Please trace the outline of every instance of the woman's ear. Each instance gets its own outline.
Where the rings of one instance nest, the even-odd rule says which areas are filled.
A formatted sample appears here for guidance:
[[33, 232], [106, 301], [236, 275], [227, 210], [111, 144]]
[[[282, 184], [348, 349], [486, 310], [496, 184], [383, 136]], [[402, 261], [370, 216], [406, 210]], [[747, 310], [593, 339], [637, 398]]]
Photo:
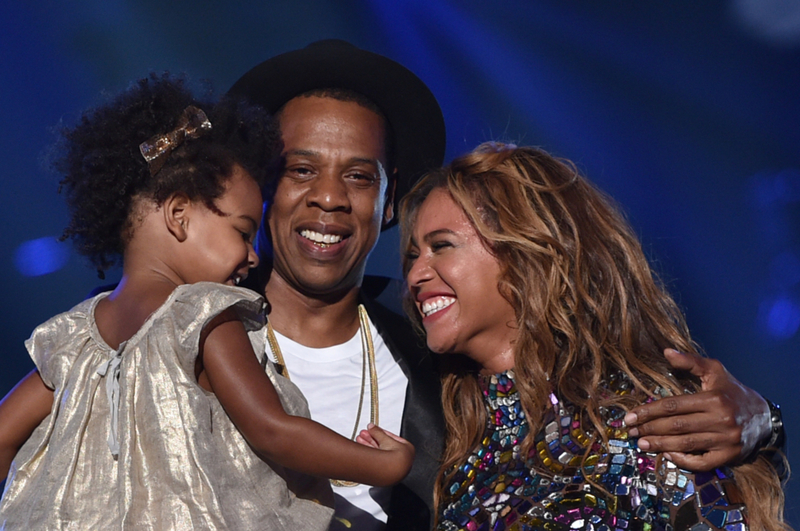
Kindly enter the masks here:
[[185, 194], [179, 192], [172, 195], [164, 202], [162, 206], [165, 224], [168, 230], [179, 242], [183, 242], [187, 237], [187, 228], [188, 228], [192, 202]]

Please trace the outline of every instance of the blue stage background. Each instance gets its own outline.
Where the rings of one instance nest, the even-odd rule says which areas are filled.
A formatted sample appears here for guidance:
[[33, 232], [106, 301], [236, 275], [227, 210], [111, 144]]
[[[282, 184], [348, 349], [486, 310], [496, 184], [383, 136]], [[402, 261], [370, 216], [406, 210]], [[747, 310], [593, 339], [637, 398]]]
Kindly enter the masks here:
[[[57, 192], [57, 177], [46, 170], [46, 148], [53, 141], [52, 126], [74, 122], [80, 111], [152, 71], [186, 72], [196, 80], [209, 80], [222, 93], [244, 72], [266, 58], [322, 38], [342, 38], [402, 62], [427, 82], [441, 103], [448, 128], [448, 160], [489, 139], [537, 145], [570, 159], [622, 204], [655, 265], [679, 301], [700, 344], [745, 383], [782, 405], [789, 436], [789, 459], [797, 465], [800, 448], [798, 382], [800, 330], [800, 3], [796, 0], [729, 0], [650, 2], [537, 1], [415, 0], [276, 1], [266, 2], [92, 0], [3, 3], [0, 12], [0, 150], [3, 172], [0, 182], [0, 274], [3, 296], [1, 394], [32, 368], [22, 343], [37, 324], [82, 300], [101, 281], [67, 245], [55, 241], [66, 224], [66, 210]], [[370, 272], [399, 276], [397, 236], [394, 229], [383, 236], [370, 261]], [[800, 526], [800, 482], [791, 479], [787, 492], [788, 522]]]

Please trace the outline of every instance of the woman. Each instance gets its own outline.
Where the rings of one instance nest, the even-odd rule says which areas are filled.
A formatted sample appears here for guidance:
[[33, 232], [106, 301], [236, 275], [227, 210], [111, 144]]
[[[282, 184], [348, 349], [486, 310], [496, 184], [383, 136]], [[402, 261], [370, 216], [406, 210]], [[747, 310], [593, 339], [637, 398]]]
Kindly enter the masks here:
[[696, 353], [682, 314], [654, 277], [635, 236], [608, 199], [577, 174], [573, 166], [536, 149], [486, 144], [426, 177], [405, 198], [401, 208], [405, 272], [409, 289], [410, 313], [426, 333], [428, 345], [435, 352], [453, 354], [444, 357], [443, 404], [449, 434], [436, 490], [439, 530], [570, 529], [787, 529], [782, 520], [782, 491], [776, 474], [764, 457], [732, 469], [693, 474], [681, 470], [662, 456], [641, 452], [621, 421], [627, 409], [665, 395], [696, 391], [699, 383], [686, 374], [672, 375], [662, 352], [667, 346]]

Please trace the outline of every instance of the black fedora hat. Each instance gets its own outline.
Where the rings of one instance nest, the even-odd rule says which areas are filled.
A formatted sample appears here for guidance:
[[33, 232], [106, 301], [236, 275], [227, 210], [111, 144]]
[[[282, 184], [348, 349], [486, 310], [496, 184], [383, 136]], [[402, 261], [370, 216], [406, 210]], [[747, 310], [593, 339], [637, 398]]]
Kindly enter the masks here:
[[294, 97], [314, 89], [335, 88], [349, 89], [367, 97], [382, 110], [392, 129], [398, 177], [395, 194], [395, 202], [405, 195], [425, 171], [443, 165], [446, 138], [444, 119], [438, 103], [430, 90], [414, 73], [391, 59], [359, 48], [345, 41], [330, 39], [315, 42], [304, 48], [272, 57], [248, 71], [231, 88], [227, 94], [244, 98], [273, 113]]

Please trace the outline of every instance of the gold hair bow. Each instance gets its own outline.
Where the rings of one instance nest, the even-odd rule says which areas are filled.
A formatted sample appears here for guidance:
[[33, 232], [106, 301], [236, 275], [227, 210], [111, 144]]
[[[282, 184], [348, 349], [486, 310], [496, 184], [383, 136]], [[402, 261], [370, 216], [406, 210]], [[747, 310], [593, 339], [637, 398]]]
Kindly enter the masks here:
[[148, 140], [140, 144], [139, 148], [142, 155], [147, 162], [152, 176], [156, 175], [163, 166], [171, 152], [182, 144], [186, 138], [197, 138], [212, 128], [211, 124], [204, 111], [194, 106], [188, 106], [182, 113], [175, 128], [171, 132], [154, 136]]

